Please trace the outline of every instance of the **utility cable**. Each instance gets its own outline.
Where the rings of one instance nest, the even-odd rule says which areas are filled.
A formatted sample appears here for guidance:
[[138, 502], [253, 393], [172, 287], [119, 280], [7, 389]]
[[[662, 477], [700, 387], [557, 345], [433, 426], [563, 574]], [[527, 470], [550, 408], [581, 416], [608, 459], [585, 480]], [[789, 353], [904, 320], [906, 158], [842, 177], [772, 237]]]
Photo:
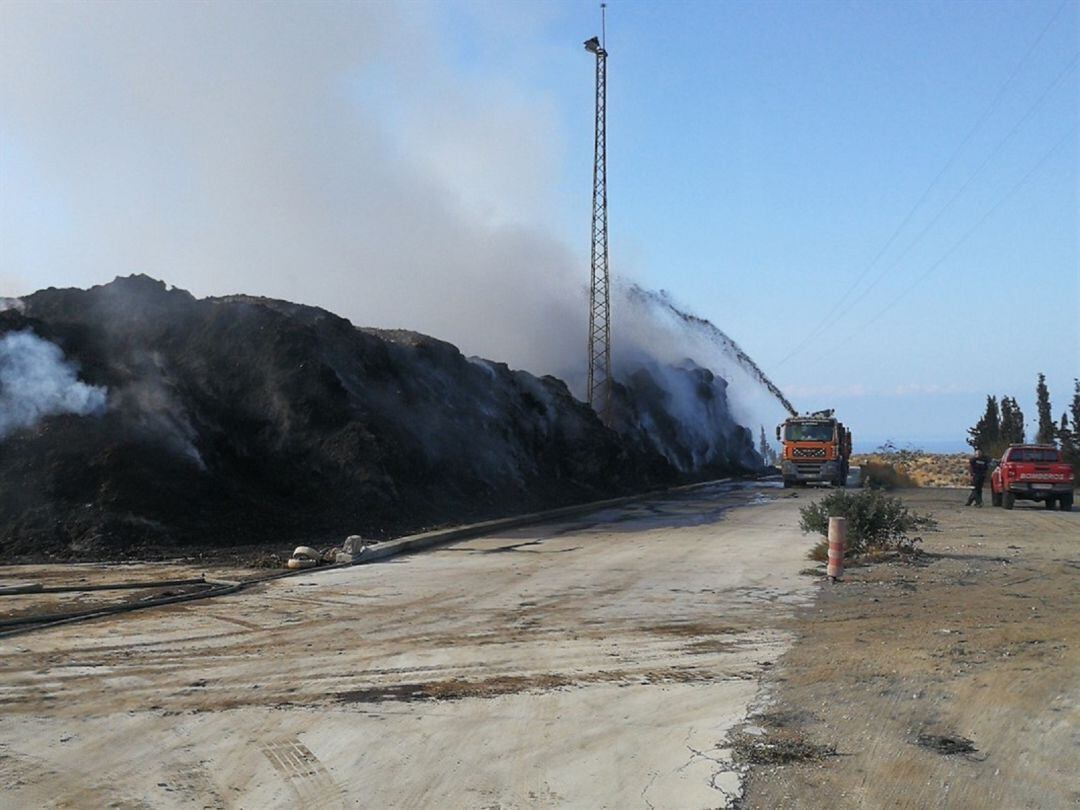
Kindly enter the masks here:
[[849, 297], [881, 259], [929, 196], [932, 191], [952, 166], [961, 152], [997, 107], [1006, 91], [1070, 0], [1063, 0], [1057, 9], [999, 88], [994, 96], [970, 129], [900, 223], [893, 231], [883, 246], [817, 326], [801, 342], [776, 364], [778, 368], [806, 348], [819, 334], [834, 322], [834, 317], [842, 308]]
[[894, 269], [936, 224], [942, 216], [982, 172], [990, 162], [1038, 109], [1049, 94], [1080, 61], [1079, 51], [1010, 130], [997, 144], [967, 179], [900, 254], [885, 268], [879, 273], [868, 287], [849, 305], [853, 308], [862, 302], [890, 270]]
[[[938, 222], [942, 216], [982, 172], [982, 171], [1031, 116], [1035, 113], [1049, 95], [1077, 64], [1080, 59], [1080, 52], [1077, 52], [1008, 132], [995, 146], [974, 171], [931, 220], [895, 259], [876, 276], [870, 285], [852, 301], [849, 307], [853, 307], [862, 302], [890, 270], [894, 269], [899, 263], [931, 229]], [[833, 318], [827, 325], [831, 326], [840, 319]], [[819, 356], [814, 363], [823, 357]]]
[[[841, 340], [841, 345], [862, 333], [899, 304], [910, 292], [930, 275], [957, 251], [972, 235], [980, 227], [1007, 201], [1021, 189], [1069, 139], [1077, 134], [1077, 126], [1073, 125], [1052, 147], [1001, 197], [977, 219], [951, 247], [936, 261], [931, 264], [917, 277], [913, 280], [883, 308], [861, 326], [853, 331]], [[812, 362], [819, 361], [830, 355], [821, 355]]]

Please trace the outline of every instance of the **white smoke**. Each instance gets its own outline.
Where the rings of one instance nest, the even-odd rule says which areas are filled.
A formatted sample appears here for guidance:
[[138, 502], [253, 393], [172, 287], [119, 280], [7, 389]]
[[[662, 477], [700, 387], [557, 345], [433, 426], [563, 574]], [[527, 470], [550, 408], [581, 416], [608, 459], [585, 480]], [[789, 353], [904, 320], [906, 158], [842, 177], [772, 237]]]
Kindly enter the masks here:
[[[0, 4], [0, 113], [4, 143], [14, 144], [0, 192], [0, 208], [14, 213], [4, 225], [13, 238], [0, 239], [0, 266], [38, 286], [88, 286], [140, 271], [200, 295], [251, 293], [322, 306], [363, 326], [414, 329], [452, 342], [468, 354], [480, 354], [536, 371], [562, 372], [584, 355], [586, 303], [580, 290], [588, 274], [573, 251], [552, 235], [563, 207], [555, 192], [563, 139], [555, 109], [513, 81], [459, 71], [443, 23], [445, 11], [436, 3], [190, 3], [162, 3]], [[42, 234], [41, 217], [21, 217], [28, 195], [47, 210], [62, 209], [62, 225]], [[589, 61], [576, 40], [566, 45], [585, 82], [592, 78]]]
[[0, 340], [0, 440], [19, 428], [31, 427], [47, 416], [69, 413], [84, 416], [102, 414], [106, 408], [106, 389], [78, 381], [76, 368], [65, 359], [62, 350], [54, 344], [39, 337], [29, 330], [6, 333]]
[[197, 433], [178, 398], [168, 384], [161, 359], [156, 353], [151, 353], [140, 362], [136, 379], [114, 390], [109, 397], [109, 407], [112, 412], [124, 413], [128, 424], [144, 437], [159, 442], [173, 452], [189, 459], [201, 469], [206, 470], [205, 462], [195, 445]]
[[[559, 376], [581, 397], [585, 382], [588, 174], [568, 199], [559, 184], [570, 138], [561, 112], [542, 89], [514, 81], [514, 64], [529, 63], [523, 74], [574, 73], [588, 87], [594, 70], [577, 40], [566, 43], [565, 58], [529, 43], [544, 40], [544, 22], [519, 3], [495, 25], [464, 7], [452, 11], [499, 71], [462, 70], [441, 3], [192, 4], [165, 0], [153, 3], [7, 3], [0, 11], [0, 98], [5, 136], [18, 160], [0, 187], [0, 206], [17, 214], [26, 195], [63, 210], [63, 226], [42, 236], [38, 217], [9, 219], [15, 239], [0, 240], [0, 264], [39, 285], [84, 286], [143, 271], [200, 295], [251, 293], [322, 306], [361, 325], [419, 330], [514, 367]], [[632, 308], [620, 299], [614, 303], [615, 357], [627, 360], [640, 353], [667, 363], [689, 356], [733, 379], [732, 395], [753, 388], [715, 345], [656, 313]], [[574, 153], [592, 153], [592, 98], [586, 92], [575, 127]], [[575, 207], [582, 240], [569, 243], [558, 236]], [[523, 28], [506, 48], [505, 24]]]
[[25, 311], [25, 304], [23, 300], [19, 298], [4, 297], [0, 297], [0, 312], [7, 310], [14, 310], [18, 312], [22, 312]]

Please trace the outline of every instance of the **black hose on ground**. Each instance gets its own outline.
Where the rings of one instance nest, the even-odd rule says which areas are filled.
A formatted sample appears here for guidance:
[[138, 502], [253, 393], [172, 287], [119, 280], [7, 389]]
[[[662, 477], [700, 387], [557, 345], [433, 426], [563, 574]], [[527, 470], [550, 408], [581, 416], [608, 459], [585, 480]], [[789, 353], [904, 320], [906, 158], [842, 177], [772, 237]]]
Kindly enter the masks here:
[[49, 593], [71, 593], [110, 590], [120, 590], [204, 584], [206, 579], [198, 578], [127, 582], [108, 584], [94, 584], [57, 586], [39, 585], [22, 589], [15, 588], [7, 589], [0, 587], [0, 597], [4, 596]]
[[38, 614], [0, 621], [0, 628], [13, 628], [0, 630], [1, 638], [67, 623], [118, 614], [151, 607], [211, 597], [239, 591], [243, 583], [235, 582], [229, 586], [215, 587], [206, 590], [183, 594], [175, 594], [149, 599], [136, 603], [128, 603], [65, 613]]
[[[148, 599], [135, 603], [128, 603], [65, 613], [38, 614], [0, 621], [0, 638], [4, 638], [70, 623], [130, 612], [165, 605], [210, 598], [238, 592], [250, 586], [298, 574], [309, 574], [315, 571], [346, 567], [350, 564], [335, 564], [317, 568], [280, 571], [255, 578], [237, 581], [220, 579], [205, 576], [199, 579], [189, 580], [159, 581], [138, 583], [123, 583], [128, 588], [150, 588], [173, 584], [199, 584], [212, 586], [208, 589], [184, 594], [175, 594]], [[109, 588], [102, 586], [85, 588], [72, 588], [69, 590], [104, 590]], [[66, 589], [61, 589], [50, 592], [61, 592]]]

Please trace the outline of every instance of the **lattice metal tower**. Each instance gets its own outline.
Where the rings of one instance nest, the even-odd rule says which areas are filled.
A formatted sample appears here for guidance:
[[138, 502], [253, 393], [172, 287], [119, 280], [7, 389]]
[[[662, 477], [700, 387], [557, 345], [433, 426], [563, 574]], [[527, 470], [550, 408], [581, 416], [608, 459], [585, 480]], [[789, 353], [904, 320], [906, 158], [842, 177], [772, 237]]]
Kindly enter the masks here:
[[596, 103], [591, 242], [591, 280], [589, 314], [588, 363], [588, 401], [604, 423], [609, 423], [611, 408], [611, 318], [609, 288], [608, 225], [606, 182], [606, 52], [602, 40], [595, 37], [585, 42], [585, 48], [596, 56]]

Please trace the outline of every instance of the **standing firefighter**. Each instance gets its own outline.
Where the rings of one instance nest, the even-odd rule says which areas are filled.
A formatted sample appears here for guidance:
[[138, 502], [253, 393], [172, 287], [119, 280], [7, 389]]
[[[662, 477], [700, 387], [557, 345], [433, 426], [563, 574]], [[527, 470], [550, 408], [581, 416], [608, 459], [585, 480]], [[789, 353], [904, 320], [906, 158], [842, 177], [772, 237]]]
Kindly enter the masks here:
[[967, 500], [966, 506], [974, 505], [982, 507], [982, 492], [984, 484], [990, 465], [990, 460], [985, 451], [979, 449], [969, 462], [969, 468], [972, 485], [972, 491]]

